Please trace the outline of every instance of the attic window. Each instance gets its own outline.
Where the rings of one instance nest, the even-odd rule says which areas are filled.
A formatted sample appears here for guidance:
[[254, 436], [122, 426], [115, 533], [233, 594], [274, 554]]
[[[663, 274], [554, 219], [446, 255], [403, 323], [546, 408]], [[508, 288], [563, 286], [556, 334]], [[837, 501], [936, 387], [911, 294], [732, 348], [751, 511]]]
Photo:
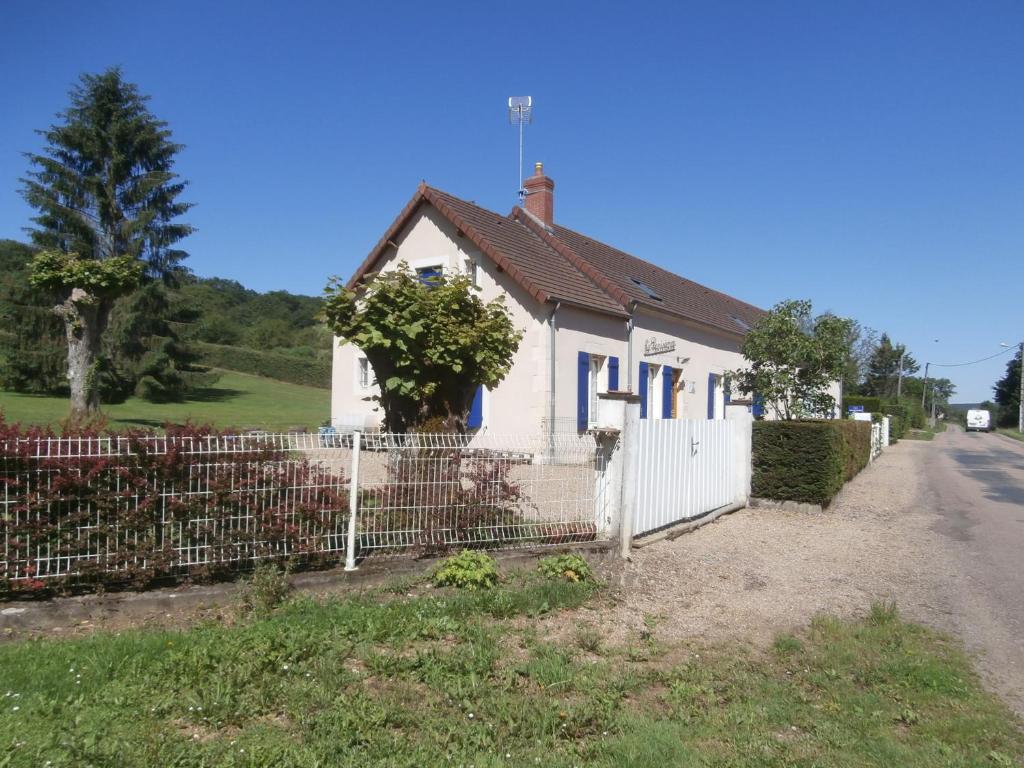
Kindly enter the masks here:
[[646, 294], [651, 299], [659, 302], [663, 300], [652, 288], [645, 283], [635, 278], [630, 278], [632, 282]]
[[434, 266], [421, 267], [416, 269], [417, 278], [420, 282], [429, 287], [434, 287], [439, 284], [442, 277], [443, 269], [442, 265], [432, 265]]
[[731, 319], [744, 331], [750, 331], [751, 327], [749, 323], [742, 319], [734, 315], [730, 315]]

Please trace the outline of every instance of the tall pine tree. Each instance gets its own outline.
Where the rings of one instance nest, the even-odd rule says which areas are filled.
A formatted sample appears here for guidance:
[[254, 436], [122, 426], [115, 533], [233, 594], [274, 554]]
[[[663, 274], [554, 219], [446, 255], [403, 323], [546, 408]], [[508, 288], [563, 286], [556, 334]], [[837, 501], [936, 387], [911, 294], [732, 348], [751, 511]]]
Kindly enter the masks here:
[[103, 370], [103, 339], [117, 300], [151, 281], [169, 279], [186, 253], [173, 247], [193, 230], [176, 220], [191, 206], [177, 199], [186, 185], [172, 171], [174, 159], [182, 146], [173, 142], [167, 124], [153, 116], [135, 85], [125, 82], [116, 67], [98, 75], [84, 75], [70, 93], [71, 106], [59, 116], [63, 121], [40, 133], [47, 142], [42, 154], [28, 154], [32, 168], [23, 180], [22, 195], [38, 212], [31, 235], [33, 243], [42, 250], [32, 261], [31, 276], [34, 286], [58, 295], [54, 311], [64, 323], [67, 346], [67, 365], [72, 415], [86, 415], [98, 411]]
[[900, 369], [900, 359], [902, 355], [902, 376], [908, 377], [918, 371], [920, 367], [914, 358], [906, 352], [906, 347], [901, 344], [893, 344], [889, 336], [883, 333], [868, 362], [863, 391], [864, 395], [892, 398], [896, 396], [899, 385]]

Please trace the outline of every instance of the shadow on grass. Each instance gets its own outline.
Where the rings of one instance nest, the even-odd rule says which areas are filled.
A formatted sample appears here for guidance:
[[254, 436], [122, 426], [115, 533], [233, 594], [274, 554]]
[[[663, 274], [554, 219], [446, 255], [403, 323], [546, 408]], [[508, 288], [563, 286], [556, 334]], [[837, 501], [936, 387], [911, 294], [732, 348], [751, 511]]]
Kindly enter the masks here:
[[184, 399], [175, 402], [186, 404], [196, 402], [224, 402], [242, 396], [251, 394], [249, 391], [229, 388], [211, 387], [193, 389]]

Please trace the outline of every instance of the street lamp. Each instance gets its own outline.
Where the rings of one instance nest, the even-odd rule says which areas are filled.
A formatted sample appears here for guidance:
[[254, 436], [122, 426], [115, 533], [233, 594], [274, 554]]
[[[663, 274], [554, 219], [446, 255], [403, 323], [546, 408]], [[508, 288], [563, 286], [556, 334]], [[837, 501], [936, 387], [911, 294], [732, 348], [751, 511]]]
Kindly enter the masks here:
[[[925, 396], [927, 389], [929, 374], [930, 362], [926, 362], [926, 366], [923, 383], [922, 384], [922, 396], [921, 405], [923, 411], [925, 407]], [[934, 386], [933, 389], [933, 396], [932, 409], [934, 413]], [[935, 344], [939, 342], [939, 339], [934, 339]], [[934, 414], [933, 416], [933, 422], [934, 420]]]
[[899, 359], [899, 363], [897, 391], [897, 400], [899, 400], [901, 393], [902, 388], [903, 368], [903, 364], [905, 352], [905, 348], [901, 353]]
[[[1024, 433], [1024, 339], [1017, 345], [1021, 359], [1020, 370], [1020, 378], [1018, 398], [1019, 398], [1018, 411], [1018, 429], [1020, 433]], [[1005, 343], [1000, 344], [1004, 347], [1009, 347], [1012, 345]]]

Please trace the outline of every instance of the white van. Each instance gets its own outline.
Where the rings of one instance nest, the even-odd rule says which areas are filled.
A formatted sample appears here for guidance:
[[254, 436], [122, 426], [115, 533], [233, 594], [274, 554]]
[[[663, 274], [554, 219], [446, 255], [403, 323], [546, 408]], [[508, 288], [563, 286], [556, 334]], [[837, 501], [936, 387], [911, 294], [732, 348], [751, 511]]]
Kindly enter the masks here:
[[967, 411], [966, 422], [966, 431], [983, 431], [988, 432], [992, 430], [991, 421], [991, 413], [987, 410], [971, 409]]

